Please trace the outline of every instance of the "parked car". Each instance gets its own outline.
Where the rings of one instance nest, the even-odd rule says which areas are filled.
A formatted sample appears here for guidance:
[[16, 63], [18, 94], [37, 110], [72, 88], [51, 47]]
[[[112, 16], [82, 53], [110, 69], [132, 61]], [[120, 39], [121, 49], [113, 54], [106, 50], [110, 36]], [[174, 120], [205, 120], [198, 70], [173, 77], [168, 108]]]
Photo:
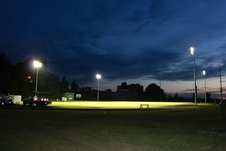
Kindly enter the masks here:
[[1, 95], [0, 98], [0, 104], [1, 106], [8, 105], [12, 105], [13, 104], [12, 95], [8, 95], [10, 94], [6, 95]]
[[5, 99], [1, 98], [0, 99], [0, 106], [4, 106], [5, 104]]
[[46, 97], [39, 97], [36, 95], [32, 96], [34, 97], [30, 97], [26, 99], [23, 101], [23, 105], [25, 106], [29, 105], [30, 106], [48, 106], [46, 105], [51, 104], [51, 101]]

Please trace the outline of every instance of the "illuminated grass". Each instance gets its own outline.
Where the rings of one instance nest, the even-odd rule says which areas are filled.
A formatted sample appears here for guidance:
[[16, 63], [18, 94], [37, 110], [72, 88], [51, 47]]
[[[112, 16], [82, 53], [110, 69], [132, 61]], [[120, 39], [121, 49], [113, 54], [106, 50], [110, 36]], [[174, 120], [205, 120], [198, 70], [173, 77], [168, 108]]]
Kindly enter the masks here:
[[190, 106], [195, 104], [188, 102], [138, 102], [118, 101], [107, 101], [109, 102], [100, 101], [96, 102], [92, 101], [76, 101], [72, 102], [52, 102], [52, 104], [48, 106], [53, 107], [71, 109], [140, 109], [140, 108], [143, 104], [143, 108], [147, 108], [147, 106], [151, 109], [157, 108], [161, 108], [177, 106]]

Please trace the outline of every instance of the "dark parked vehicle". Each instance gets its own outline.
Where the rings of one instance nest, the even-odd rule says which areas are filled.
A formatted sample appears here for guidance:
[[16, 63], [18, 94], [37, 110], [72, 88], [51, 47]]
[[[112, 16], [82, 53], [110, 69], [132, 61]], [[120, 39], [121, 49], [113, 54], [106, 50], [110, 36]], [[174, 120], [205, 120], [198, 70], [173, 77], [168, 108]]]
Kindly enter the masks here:
[[6, 105], [5, 104], [5, 99], [1, 98], [0, 99], [0, 106]]
[[34, 97], [30, 97], [26, 99], [23, 101], [23, 105], [25, 106], [29, 105], [30, 106], [48, 106], [46, 105], [51, 104], [51, 101], [46, 97], [38, 97], [36, 94]]
[[0, 96], [0, 106], [8, 105], [12, 105], [13, 104], [12, 97], [11, 95], [4, 95]]

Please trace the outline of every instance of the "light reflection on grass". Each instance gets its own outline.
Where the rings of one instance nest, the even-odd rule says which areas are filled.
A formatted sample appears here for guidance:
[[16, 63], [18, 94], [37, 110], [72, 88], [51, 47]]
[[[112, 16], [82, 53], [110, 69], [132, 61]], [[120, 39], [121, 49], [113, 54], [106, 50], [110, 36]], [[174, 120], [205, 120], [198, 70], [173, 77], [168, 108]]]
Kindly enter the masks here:
[[75, 101], [71, 102], [51, 102], [53, 103], [48, 106], [53, 107], [70, 109], [139, 109], [143, 104], [145, 109], [147, 106], [148, 105], [150, 109], [159, 108], [171, 107], [178, 106], [189, 106], [194, 105], [194, 103], [188, 102], [138, 102], [120, 101], [97, 101], [99, 102], [93, 101]]

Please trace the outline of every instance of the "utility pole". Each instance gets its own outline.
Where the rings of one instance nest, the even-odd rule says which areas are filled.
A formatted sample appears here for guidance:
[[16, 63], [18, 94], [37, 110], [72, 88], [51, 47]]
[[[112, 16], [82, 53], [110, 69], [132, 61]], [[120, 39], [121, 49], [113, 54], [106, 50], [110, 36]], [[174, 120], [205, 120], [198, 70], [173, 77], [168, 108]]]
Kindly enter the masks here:
[[162, 97], [161, 90], [161, 80], [159, 81], [160, 87], [160, 101], [162, 101]]
[[196, 77], [196, 63], [195, 59], [196, 61], [195, 55], [196, 57], [195, 53], [196, 55], [195, 50], [195, 48], [194, 47], [190, 47], [190, 51], [192, 56], [193, 56], [194, 68], [194, 81], [195, 89], [194, 93], [195, 93], [194, 97], [195, 101], [195, 105], [197, 106], [197, 90]]
[[204, 93], [205, 103], [207, 103], [207, 99], [206, 86], [206, 72], [205, 67], [203, 71], [204, 80], [204, 84], [205, 92], [204, 91], [205, 95]]
[[223, 90], [222, 85], [222, 78], [221, 69], [219, 70], [220, 72], [220, 100], [221, 102], [219, 103], [222, 103], [222, 98], [223, 98], [222, 94]]

